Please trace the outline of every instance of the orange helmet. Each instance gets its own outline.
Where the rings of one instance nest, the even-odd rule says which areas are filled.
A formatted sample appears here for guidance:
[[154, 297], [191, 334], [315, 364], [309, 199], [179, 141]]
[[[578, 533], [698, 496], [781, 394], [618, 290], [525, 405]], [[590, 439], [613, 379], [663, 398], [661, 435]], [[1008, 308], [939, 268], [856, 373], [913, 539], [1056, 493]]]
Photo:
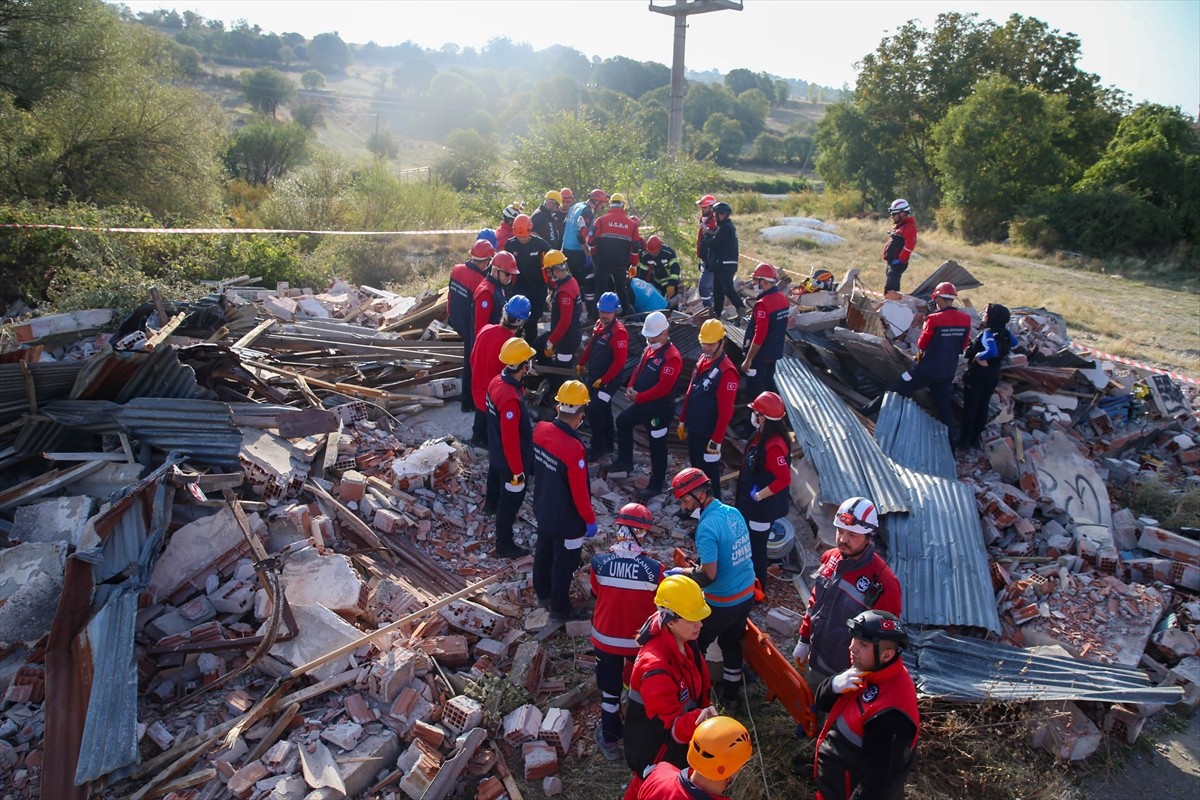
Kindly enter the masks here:
[[572, 190], [564, 186], [560, 191], [564, 206], [565, 205], [573, 204], [574, 196]]
[[521, 214], [517, 216], [512, 224], [514, 235], [519, 236], [529, 235], [532, 230], [532, 225], [531, 218], [525, 214]]
[[707, 209], [713, 206], [717, 202], [715, 197], [710, 194], [706, 194], [699, 199], [695, 204], [702, 209]]
[[593, 189], [589, 195], [589, 200], [593, 202], [608, 202], [608, 195], [603, 189]]

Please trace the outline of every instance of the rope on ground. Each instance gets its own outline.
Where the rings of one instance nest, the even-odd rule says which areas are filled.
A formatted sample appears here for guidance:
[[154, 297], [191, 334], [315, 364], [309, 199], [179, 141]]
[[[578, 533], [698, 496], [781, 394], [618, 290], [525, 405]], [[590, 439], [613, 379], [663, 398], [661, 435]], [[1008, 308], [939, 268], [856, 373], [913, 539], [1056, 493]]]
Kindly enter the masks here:
[[[749, 719], [754, 742], [759, 744], [759, 738], [755, 722], [750, 707], [748, 691], [748, 687], [745, 675], [743, 671], [742, 678], [742, 683], [743, 697], [745, 701], [746, 712]], [[765, 767], [765, 761], [763, 757], [763, 749], [760, 744], [756, 749], [756, 756], [759, 763], [765, 796], [769, 799], [771, 795]]]

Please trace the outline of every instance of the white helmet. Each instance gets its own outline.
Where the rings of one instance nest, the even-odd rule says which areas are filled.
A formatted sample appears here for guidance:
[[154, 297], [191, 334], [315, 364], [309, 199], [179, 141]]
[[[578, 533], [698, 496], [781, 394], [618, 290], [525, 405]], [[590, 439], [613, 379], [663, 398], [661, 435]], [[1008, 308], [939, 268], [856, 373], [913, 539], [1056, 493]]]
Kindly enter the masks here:
[[836, 527], [856, 534], [874, 536], [878, 531], [878, 517], [876, 509], [872, 501], [864, 497], [853, 497], [844, 501], [839, 507], [834, 519], [834, 523]]
[[648, 338], [657, 336], [668, 330], [669, 324], [665, 315], [661, 311], [656, 311], [649, 314], [644, 322], [642, 332], [644, 337]]
[[891, 203], [889, 209], [889, 214], [893, 214], [899, 212], [906, 212], [910, 211], [910, 206], [907, 200], [901, 198], [897, 198]]

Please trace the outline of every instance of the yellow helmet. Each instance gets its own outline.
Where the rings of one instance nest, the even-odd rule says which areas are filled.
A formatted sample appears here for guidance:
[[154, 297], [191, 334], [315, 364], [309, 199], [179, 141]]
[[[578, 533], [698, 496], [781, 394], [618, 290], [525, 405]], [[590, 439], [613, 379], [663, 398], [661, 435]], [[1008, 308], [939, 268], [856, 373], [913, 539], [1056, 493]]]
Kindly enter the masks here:
[[523, 338], [517, 337], [507, 339], [500, 352], [500, 361], [508, 366], [517, 366], [529, 360], [534, 356], [536, 351]]
[[546, 252], [543, 257], [543, 268], [551, 268], [564, 263], [568, 260], [562, 251], [555, 249], [551, 249]]
[[699, 342], [702, 344], [711, 344], [723, 341], [726, 335], [726, 332], [723, 324], [720, 320], [713, 318], [705, 321], [701, 326], [699, 334]]
[[738, 720], [725, 716], [718, 716], [709, 719], [699, 725], [695, 730], [688, 749], [687, 762], [697, 774], [714, 781], [726, 780], [739, 771], [752, 757], [753, 749], [747, 729]]
[[683, 575], [672, 575], [665, 578], [659, 585], [655, 595], [655, 605], [668, 610], [685, 620], [695, 622], [703, 620], [711, 614], [711, 610], [706, 603], [700, 586], [692, 579]]
[[558, 403], [569, 406], [585, 406], [589, 401], [589, 392], [585, 385], [581, 382], [577, 380], [569, 380], [562, 384], [555, 395], [555, 399]]
[[617, 192], [612, 194], [609, 198], [609, 202], [610, 206], [624, 205], [626, 201], [622, 193]]
[[562, 194], [556, 190], [551, 190], [545, 193], [544, 200], [552, 200], [556, 202], [560, 205], [562, 204], [563, 200]]

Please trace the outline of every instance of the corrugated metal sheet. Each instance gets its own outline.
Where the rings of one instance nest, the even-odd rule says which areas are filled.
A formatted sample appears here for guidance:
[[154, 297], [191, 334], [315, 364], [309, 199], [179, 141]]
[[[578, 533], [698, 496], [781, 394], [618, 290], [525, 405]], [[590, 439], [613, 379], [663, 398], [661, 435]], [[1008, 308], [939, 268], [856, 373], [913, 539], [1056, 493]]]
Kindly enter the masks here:
[[215, 393], [197, 383], [195, 371], [189, 366], [180, 363], [177, 351], [171, 347], [161, 347], [150, 353], [107, 350], [92, 357], [79, 374], [71, 394], [72, 399], [94, 399], [113, 400], [121, 404], [135, 397], [216, 399]]
[[808, 459], [812, 461], [820, 476], [821, 502], [836, 505], [849, 497], [861, 495], [872, 498], [881, 514], [908, 511], [908, 492], [896, 474], [892, 465], [865, 429], [846, 407], [843, 401], [821, 382], [800, 359], [786, 358], [778, 361], [776, 383], [788, 410], [789, 421]]
[[[68, 396], [84, 364], [81, 360], [72, 362], [38, 363], [28, 365], [29, 374], [32, 379], [38, 405]], [[18, 363], [0, 364], [0, 424], [11, 422], [29, 410], [26, 377], [22, 365]]]
[[946, 260], [935, 271], [909, 293], [913, 296], [927, 300], [931, 299], [934, 288], [943, 281], [948, 281], [954, 284], [959, 291], [981, 287], [983, 284], [979, 281], [965, 269], [952, 260]]
[[78, 762], [74, 776], [76, 784], [97, 779], [117, 769], [137, 762], [139, 758], [137, 732], [137, 673], [134, 650], [134, 635], [136, 626], [137, 600], [141, 587], [128, 583], [114, 593], [88, 624], [87, 633], [92, 652], [94, 672]]
[[114, 415], [117, 423], [133, 437], [160, 450], [178, 452], [200, 462], [233, 469], [238, 467], [237, 457], [242, 441], [241, 431], [234, 425], [231, 411], [225, 403], [207, 400], [143, 397], [132, 400], [117, 410]]
[[957, 477], [955, 461], [946, 430], [940, 421], [934, 419], [912, 400], [893, 393], [886, 393], [878, 417], [874, 435], [884, 453], [899, 465], [924, 473], [952, 480]]
[[1182, 700], [1183, 690], [1178, 686], [1152, 686], [1145, 672], [1136, 668], [1058, 656], [1041, 655], [1007, 645], [952, 635], [942, 631], [928, 631], [909, 634], [913, 645], [903, 657], [921, 694], [961, 701], [1036, 701], [1075, 700], [1111, 703], [1126, 702], [1156, 704], [1170, 704]]

